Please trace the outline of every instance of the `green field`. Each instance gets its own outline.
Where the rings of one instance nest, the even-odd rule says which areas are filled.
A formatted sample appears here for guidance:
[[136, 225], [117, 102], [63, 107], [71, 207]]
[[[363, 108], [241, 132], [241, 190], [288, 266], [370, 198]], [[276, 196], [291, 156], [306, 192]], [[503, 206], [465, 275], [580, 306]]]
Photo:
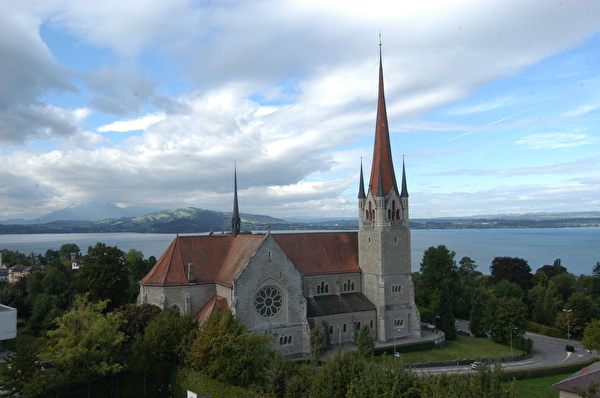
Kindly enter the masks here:
[[[401, 355], [405, 363], [413, 363], [437, 361], [450, 360], [458, 358], [474, 358], [495, 357], [510, 356], [511, 352], [509, 347], [496, 343], [489, 339], [485, 338], [478, 338], [463, 336], [459, 335], [455, 341], [447, 341], [447, 347], [443, 349], [435, 349], [424, 351], [405, 353]], [[514, 350], [515, 355], [519, 354], [520, 350]]]
[[550, 386], [555, 383], [571, 375], [571, 373], [564, 374], [523, 380], [517, 381], [517, 398], [555, 398], [559, 397], [559, 392], [560, 391]]

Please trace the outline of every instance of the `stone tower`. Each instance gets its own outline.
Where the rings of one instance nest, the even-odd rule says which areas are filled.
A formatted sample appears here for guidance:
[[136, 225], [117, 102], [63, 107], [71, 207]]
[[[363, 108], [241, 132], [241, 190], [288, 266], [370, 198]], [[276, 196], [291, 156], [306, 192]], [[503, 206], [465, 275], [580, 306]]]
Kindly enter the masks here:
[[359, 204], [359, 264], [362, 271], [363, 292], [377, 307], [377, 341], [385, 342], [404, 337], [420, 337], [420, 316], [414, 301], [414, 291], [411, 274], [411, 252], [408, 209], [408, 194], [404, 162], [403, 162], [401, 191], [398, 190], [392, 158], [384, 92], [382, 60], [380, 51], [378, 100], [372, 168], [367, 193], [364, 186], [362, 164], [361, 165], [358, 200]]

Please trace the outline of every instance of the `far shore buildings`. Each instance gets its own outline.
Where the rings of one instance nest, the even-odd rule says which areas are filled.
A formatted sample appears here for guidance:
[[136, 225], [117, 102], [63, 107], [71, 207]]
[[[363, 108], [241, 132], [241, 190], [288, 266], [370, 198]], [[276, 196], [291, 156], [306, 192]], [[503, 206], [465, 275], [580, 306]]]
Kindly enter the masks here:
[[414, 301], [414, 291], [411, 276], [411, 260], [407, 180], [403, 163], [401, 185], [397, 184], [391, 151], [384, 91], [382, 61], [379, 57], [379, 88], [372, 167], [369, 183], [365, 188], [361, 165], [358, 198], [359, 232], [290, 233], [251, 235], [240, 235], [240, 221], [237, 196], [237, 179], [234, 175], [234, 202], [231, 234], [213, 234], [201, 236], [177, 236], [152, 269], [140, 282], [139, 304], [154, 304], [163, 308], [172, 308], [203, 321], [217, 308], [228, 309], [252, 332], [262, 332], [272, 336], [280, 351], [286, 356], [306, 356], [309, 352], [309, 338], [311, 329], [318, 325], [324, 329], [328, 346], [355, 344], [361, 326], [367, 325], [376, 341], [384, 343], [397, 339], [421, 337], [420, 316]]

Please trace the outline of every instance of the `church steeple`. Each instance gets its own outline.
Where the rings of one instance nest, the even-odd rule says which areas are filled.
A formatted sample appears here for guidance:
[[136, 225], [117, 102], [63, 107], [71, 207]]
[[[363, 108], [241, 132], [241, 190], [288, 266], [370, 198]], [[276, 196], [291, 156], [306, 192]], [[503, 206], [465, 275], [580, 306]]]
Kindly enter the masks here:
[[234, 197], [232, 217], [231, 223], [232, 227], [231, 233], [234, 238], [240, 234], [241, 220], [239, 213], [238, 203], [237, 186], [237, 168], [234, 162]]
[[401, 192], [400, 196], [408, 198], [409, 195], [408, 194], [406, 177], [405, 166], [404, 158], [403, 157], [402, 172], [402, 185]]
[[363, 170], [362, 161], [362, 157], [361, 160], [360, 173], [359, 190], [358, 197], [359, 199], [363, 199], [366, 198], [364, 184]]
[[387, 196], [393, 189], [396, 193], [398, 192], [392, 157], [385, 99], [384, 90], [383, 73], [381, 47], [381, 42], [380, 45], [379, 84], [374, 148], [369, 188], [374, 195], [378, 196], [382, 193]]

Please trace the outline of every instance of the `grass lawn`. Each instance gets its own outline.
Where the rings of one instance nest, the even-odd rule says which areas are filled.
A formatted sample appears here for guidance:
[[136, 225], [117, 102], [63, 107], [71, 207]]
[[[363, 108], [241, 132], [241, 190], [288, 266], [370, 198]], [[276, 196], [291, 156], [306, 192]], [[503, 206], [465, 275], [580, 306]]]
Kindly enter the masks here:
[[[484, 338], [477, 338], [459, 335], [455, 341], [447, 341], [447, 347], [442, 349], [435, 349], [424, 351], [405, 353], [401, 354], [405, 363], [412, 363], [451, 360], [458, 358], [476, 358], [493, 357], [510, 356], [510, 347], [499, 344], [494, 342], [490, 339]], [[514, 350], [515, 355], [519, 354], [520, 350]]]
[[517, 398], [555, 398], [559, 397], [559, 390], [551, 387], [551, 385], [571, 375], [573, 373], [566, 373], [568, 374], [557, 375], [517, 381]]

